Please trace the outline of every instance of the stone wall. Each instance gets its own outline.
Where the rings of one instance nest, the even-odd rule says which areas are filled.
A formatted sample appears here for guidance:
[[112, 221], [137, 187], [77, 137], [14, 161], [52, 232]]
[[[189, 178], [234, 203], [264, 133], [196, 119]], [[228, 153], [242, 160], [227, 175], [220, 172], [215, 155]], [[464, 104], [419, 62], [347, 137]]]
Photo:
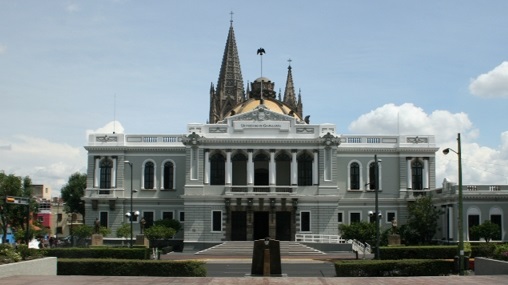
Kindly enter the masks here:
[[0, 265], [0, 278], [4, 277], [20, 275], [48, 275], [57, 276], [57, 257], [46, 257], [48, 258], [34, 259], [36, 260], [23, 261], [19, 262]]

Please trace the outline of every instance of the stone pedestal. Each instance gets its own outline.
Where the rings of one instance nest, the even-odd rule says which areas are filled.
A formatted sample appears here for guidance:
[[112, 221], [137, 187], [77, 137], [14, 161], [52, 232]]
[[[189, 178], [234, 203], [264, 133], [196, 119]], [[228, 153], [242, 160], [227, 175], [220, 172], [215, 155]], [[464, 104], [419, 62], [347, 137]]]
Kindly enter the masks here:
[[142, 234], [138, 234], [140, 235], [136, 235], [136, 240], [135, 244], [137, 245], [146, 246], [144, 247], [149, 247], [149, 240]]
[[389, 235], [388, 236], [388, 245], [391, 246], [396, 246], [401, 245], [401, 242], [400, 235], [396, 234], [391, 234]]
[[102, 246], [103, 244], [103, 236], [100, 234], [93, 234], [91, 238], [91, 245], [94, 246]]

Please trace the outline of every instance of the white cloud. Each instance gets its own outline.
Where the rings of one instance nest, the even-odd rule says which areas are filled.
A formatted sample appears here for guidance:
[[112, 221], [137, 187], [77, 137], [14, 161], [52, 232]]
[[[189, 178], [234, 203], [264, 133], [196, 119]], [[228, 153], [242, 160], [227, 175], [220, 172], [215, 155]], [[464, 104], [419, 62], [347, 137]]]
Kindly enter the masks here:
[[103, 134], [124, 133], [124, 128], [120, 122], [118, 121], [112, 121], [101, 127], [95, 130], [88, 130], [86, 131], [87, 139], [90, 134], [92, 134], [96, 133]]
[[0, 44], [0, 54], [2, 54], [6, 53], [7, 49], [7, 46], [6, 46], [2, 44]]
[[52, 190], [52, 195], [57, 196], [61, 188], [67, 181], [68, 177], [75, 172], [86, 172], [86, 155], [85, 150], [81, 147], [74, 147], [64, 143], [56, 142], [52, 142], [46, 139], [21, 135], [10, 138], [0, 140], [0, 145], [11, 145], [10, 149], [1, 149], [2, 159], [0, 167], [6, 174], [14, 174], [20, 176], [29, 176], [34, 184], [41, 184], [48, 185]]
[[472, 80], [469, 86], [469, 89], [471, 93], [477, 96], [484, 97], [508, 97], [508, 62], [506, 61], [496, 67], [492, 70], [486, 73], [480, 75], [476, 78]]
[[401, 105], [387, 104], [361, 116], [350, 124], [349, 128], [352, 133], [389, 134], [398, 134], [435, 135], [437, 146], [441, 148], [436, 154], [436, 184], [438, 188], [445, 177], [457, 183], [458, 156], [452, 153], [446, 155], [442, 154], [442, 149], [449, 147], [457, 151], [457, 133], [461, 133], [461, 146], [463, 170], [463, 184], [503, 184], [508, 183], [506, 173], [508, 173], [508, 131], [501, 134], [501, 146], [497, 149], [481, 146], [475, 142], [479, 132], [473, 125], [465, 113], [453, 113], [443, 110], [436, 110], [429, 114], [422, 109], [410, 103]]

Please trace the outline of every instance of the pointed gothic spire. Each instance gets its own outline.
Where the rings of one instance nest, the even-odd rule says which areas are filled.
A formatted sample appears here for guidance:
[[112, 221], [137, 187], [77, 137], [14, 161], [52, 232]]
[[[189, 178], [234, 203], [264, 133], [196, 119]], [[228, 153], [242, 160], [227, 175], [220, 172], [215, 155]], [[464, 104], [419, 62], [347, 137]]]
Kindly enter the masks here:
[[224, 119], [224, 117], [228, 115], [233, 107], [244, 100], [245, 100], [245, 95], [239, 57], [236, 42], [233, 26], [232, 13], [231, 14], [230, 26], [222, 60], [217, 86], [210, 104], [215, 106], [212, 113], [212, 107], [210, 107], [210, 112], [209, 119], [210, 123], [216, 123]]
[[292, 74], [291, 59], [288, 60], [289, 63], [285, 90], [284, 93], [284, 97], [283, 102], [294, 109], [296, 109], [297, 105]]

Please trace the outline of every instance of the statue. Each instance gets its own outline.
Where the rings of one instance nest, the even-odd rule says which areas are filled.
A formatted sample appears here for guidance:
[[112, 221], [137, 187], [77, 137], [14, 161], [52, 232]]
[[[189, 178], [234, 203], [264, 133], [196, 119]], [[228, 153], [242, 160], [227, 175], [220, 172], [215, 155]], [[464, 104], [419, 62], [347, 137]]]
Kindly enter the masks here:
[[143, 217], [140, 221], [140, 233], [143, 234], [146, 222], [145, 218]]
[[100, 230], [99, 232], [100, 228], [100, 222], [98, 218], [97, 217], [94, 223], [94, 232], [95, 234], [99, 234]]
[[392, 220], [392, 234], [397, 234], [397, 221], [395, 217]]

